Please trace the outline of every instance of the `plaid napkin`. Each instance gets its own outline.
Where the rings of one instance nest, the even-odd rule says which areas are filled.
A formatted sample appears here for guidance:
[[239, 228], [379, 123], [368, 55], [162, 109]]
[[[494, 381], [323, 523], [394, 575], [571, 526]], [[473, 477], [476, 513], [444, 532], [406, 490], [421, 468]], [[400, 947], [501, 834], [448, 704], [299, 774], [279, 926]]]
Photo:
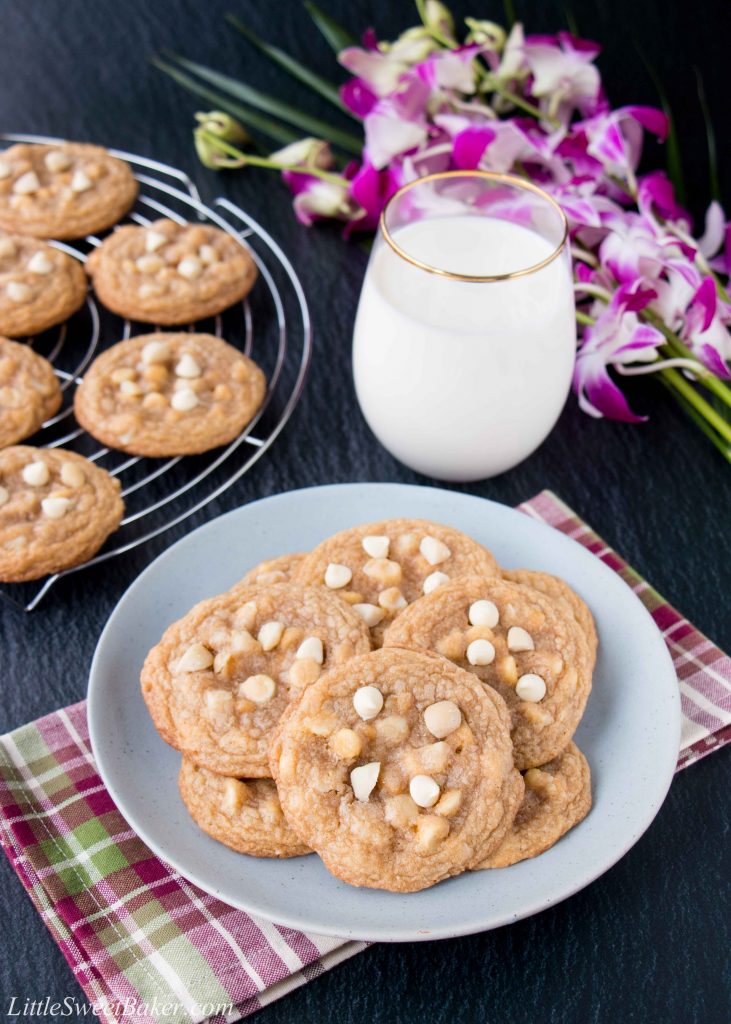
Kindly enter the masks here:
[[[235, 1022], [363, 949], [365, 944], [301, 933], [262, 921], [227, 906], [192, 885], [161, 861], [136, 837], [114, 805], [98, 776], [89, 745], [84, 702], [50, 715], [0, 738], [0, 839], [8, 857], [100, 1019], [111, 1023], [133, 1019], [140, 1024], [152, 1024], [161, 1019], [176, 1024]], [[591, 550], [622, 577], [648, 607], [665, 638], [677, 669], [683, 712], [683, 728], [678, 770], [731, 740], [731, 660], [696, 630], [552, 493], [544, 491], [519, 509], [557, 528]]]

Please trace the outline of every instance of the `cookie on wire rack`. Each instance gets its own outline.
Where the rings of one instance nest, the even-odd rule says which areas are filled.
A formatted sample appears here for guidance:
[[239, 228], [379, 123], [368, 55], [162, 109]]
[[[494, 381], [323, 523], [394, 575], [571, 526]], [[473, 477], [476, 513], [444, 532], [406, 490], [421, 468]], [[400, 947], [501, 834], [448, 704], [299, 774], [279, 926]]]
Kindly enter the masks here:
[[0, 337], [0, 449], [12, 445], [33, 435], [47, 419], [57, 412], [62, 402], [62, 392], [53, 368], [49, 362], [26, 345]]
[[20, 235], [0, 235], [0, 334], [16, 339], [37, 334], [68, 319], [84, 303], [87, 293], [87, 280], [81, 263], [68, 254], [37, 239]]

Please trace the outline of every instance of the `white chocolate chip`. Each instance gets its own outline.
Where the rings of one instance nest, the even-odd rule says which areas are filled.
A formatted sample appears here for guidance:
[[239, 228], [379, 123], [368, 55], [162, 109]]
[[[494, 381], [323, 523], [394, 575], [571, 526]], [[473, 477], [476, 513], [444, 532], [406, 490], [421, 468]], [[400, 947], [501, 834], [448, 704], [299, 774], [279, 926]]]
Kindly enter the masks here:
[[71, 500], [65, 497], [59, 496], [50, 496], [41, 500], [41, 507], [44, 515], [49, 518], [55, 520], [63, 518], [71, 504]]
[[521, 700], [533, 703], [539, 702], [546, 696], [546, 684], [542, 677], [533, 673], [529, 673], [520, 677], [517, 682], [515, 687], [517, 695]]
[[426, 727], [430, 733], [438, 739], [442, 739], [454, 732], [461, 725], [462, 717], [460, 709], [452, 700], [443, 700], [428, 706], [424, 711], [423, 716]]
[[489, 628], [494, 628], [497, 624], [499, 620], [499, 611], [496, 605], [491, 601], [485, 599], [476, 601], [470, 605], [468, 616], [470, 624], [476, 626], [485, 626]]
[[432, 777], [425, 775], [416, 775], [411, 780], [409, 786], [409, 791], [412, 798], [417, 805], [423, 808], [428, 808], [434, 806], [440, 795], [440, 787]]
[[197, 642], [190, 645], [177, 663], [177, 672], [191, 672], [198, 671], [209, 668], [213, 665], [214, 657], [211, 651], [202, 643]]
[[43, 461], [34, 461], [25, 466], [22, 471], [22, 476], [25, 483], [31, 486], [44, 486], [49, 482], [50, 474], [48, 467]]
[[176, 390], [171, 397], [170, 403], [173, 409], [180, 412], [186, 412], [192, 410], [200, 403], [194, 391], [188, 387], [180, 390]]
[[450, 830], [449, 822], [445, 818], [434, 814], [420, 816], [416, 824], [416, 846], [421, 853], [428, 854], [434, 852], [440, 842], [446, 838]]
[[22, 175], [14, 182], [12, 190], [15, 194], [30, 194], [36, 192], [40, 187], [40, 182], [35, 171], [29, 171]]
[[60, 473], [61, 481], [67, 486], [75, 488], [82, 486], [86, 478], [83, 468], [79, 465], [73, 462], [64, 462], [61, 467]]
[[0, 506], [1, 506], [7, 503], [10, 497], [9, 492], [4, 486], [0, 485]]
[[16, 256], [17, 249], [15, 244], [12, 239], [6, 236], [7, 237], [0, 237], [0, 258]]
[[6, 291], [8, 298], [15, 302], [26, 302], [30, 300], [32, 296], [32, 289], [26, 284], [22, 282], [11, 281], [7, 284]]
[[198, 255], [203, 264], [209, 265], [218, 262], [218, 256], [214, 247], [207, 244], [199, 246]]
[[375, 686], [367, 685], [358, 688], [353, 697], [353, 705], [355, 710], [359, 717], [365, 721], [369, 721], [377, 716], [383, 707], [384, 701], [382, 694]]
[[354, 795], [358, 801], [367, 801], [378, 780], [381, 766], [380, 762], [371, 762], [353, 769], [350, 774], [350, 780]]
[[225, 778], [224, 789], [223, 806], [225, 811], [231, 815], [238, 814], [249, 795], [249, 790], [245, 783], [241, 780], [233, 778]]
[[449, 576], [440, 571], [435, 571], [425, 578], [423, 585], [423, 593], [428, 594], [449, 581]]
[[124, 378], [119, 384], [119, 389], [120, 393], [132, 396], [138, 396], [142, 394], [142, 387], [138, 382]]
[[360, 616], [368, 627], [372, 628], [379, 624], [383, 619], [385, 615], [384, 611], [375, 605], [367, 603], [357, 603], [352, 606], [354, 611]]
[[54, 268], [54, 264], [45, 252], [41, 251], [37, 251], [29, 260], [26, 268], [31, 272], [38, 275], [46, 275], [52, 272]]
[[388, 612], [398, 612], [407, 606], [407, 601], [398, 587], [391, 587], [380, 592], [378, 596], [378, 604]]
[[352, 580], [352, 572], [347, 566], [336, 563], [330, 563], [327, 567], [325, 574], [324, 581], [326, 586], [331, 589], [340, 589], [346, 586]]
[[12, 172], [11, 166], [5, 161], [0, 161], [0, 180], [4, 179], [10, 176]]
[[508, 629], [507, 638], [508, 649], [512, 652], [523, 652], [536, 649], [531, 635], [522, 627], [513, 626]]
[[47, 169], [53, 173], [65, 171], [71, 165], [71, 158], [68, 153], [59, 149], [47, 152], [44, 158], [44, 162]]
[[265, 704], [271, 699], [275, 692], [276, 686], [274, 681], [270, 676], [263, 674], [258, 674], [249, 677], [241, 684], [239, 689], [241, 694], [247, 699], [257, 704]]
[[258, 642], [261, 644], [263, 650], [267, 652], [272, 650], [278, 646], [284, 632], [284, 626], [281, 622], [275, 621], [270, 621], [263, 624], [260, 628], [257, 637]]
[[70, 186], [73, 193], [80, 193], [92, 188], [93, 183], [85, 173], [81, 169], [74, 172], [72, 177]]
[[142, 350], [142, 361], [146, 364], [164, 363], [170, 356], [170, 349], [168, 343], [158, 340], [147, 342]]
[[176, 377], [190, 379], [201, 377], [201, 369], [198, 363], [193, 356], [188, 353], [183, 353], [175, 368]]
[[403, 572], [400, 564], [396, 561], [385, 558], [373, 558], [368, 561], [363, 568], [363, 572], [371, 579], [377, 582], [381, 587], [386, 588], [397, 585], [402, 581]]
[[360, 736], [355, 731], [348, 728], [343, 728], [334, 733], [330, 738], [329, 745], [338, 758], [347, 759], [351, 759], [359, 756], [362, 750], [362, 741]]
[[166, 243], [167, 239], [165, 235], [155, 230], [148, 230], [145, 234], [145, 249], [147, 253], [155, 253], [160, 247]]
[[431, 536], [425, 536], [420, 543], [419, 550], [423, 557], [433, 566], [440, 564], [448, 559], [451, 555], [451, 551], [448, 546], [438, 539]]
[[389, 553], [390, 541], [387, 536], [379, 535], [367, 535], [362, 540], [362, 546], [366, 553], [372, 558], [387, 558]]
[[135, 261], [135, 265], [138, 271], [143, 274], [156, 274], [163, 268], [164, 264], [160, 257], [153, 254], [149, 254], [138, 257]]
[[299, 659], [309, 658], [321, 665], [324, 660], [324, 648], [321, 638], [310, 636], [303, 640], [297, 650], [295, 657]]
[[197, 278], [202, 272], [202, 265], [197, 258], [190, 256], [183, 258], [177, 266], [177, 271], [180, 275], [189, 280]]
[[494, 645], [488, 639], [476, 639], [469, 644], [467, 648], [466, 655], [467, 659], [472, 666], [483, 666], [491, 664], [494, 660], [496, 654]]

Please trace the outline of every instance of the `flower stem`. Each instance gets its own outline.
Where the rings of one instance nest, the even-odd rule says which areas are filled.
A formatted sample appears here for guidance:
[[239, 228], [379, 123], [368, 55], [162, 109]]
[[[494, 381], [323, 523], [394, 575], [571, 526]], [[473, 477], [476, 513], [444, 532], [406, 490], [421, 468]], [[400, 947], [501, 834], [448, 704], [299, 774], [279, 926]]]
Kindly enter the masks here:
[[661, 379], [678, 403], [701, 431], [703, 432], [719, 451], [726, 460], [731, 464], [731, 445], [726, 443], [721, 439], [713, 428], [695, 408], [692, 404], [689, 403], [683, 395], [675, 391], [671, 385], [661, 377]]
[[266, 157], [260, 157], [250, 153], [246, 153], [227, 143], [209, 132], [201, 131], [201, 136], [214, 147], [227, 154], [242, 161], [242, 167], [247, 165], [281, 171], [286, 170], [292, 173], [306, 174], [320, 179], [327, 182], [348, 187], [349, 183], [347, 179], [340, 175], [335, 174], [314, 166], [290, 165], [281, 163]]
[[707, 423], [711, 425], [726, 442], [731, 446], [731, 423], [727, 422], [695, 389], [676, 369], [665, 369], [660, 371], [660, 375], [671, 388], [685, 399]]
[[[660, 331], [666, 339], [668, 348], [674, 355], [686, 358], [694, 359], [695, 357], [691, 350], [683, 343], [676, 333], [671, 330], [658, 315], [647, 308], [643, 313], [644, 318]], [[713, 374], [709, 369], [699, 376], [699, 383], [721, 400], [724, 404], [731, 408], [731, 388]]]
[[540, 108], [513, 91], [501, 85], [497, 85], [492, 90], [496, 92], [503, 98], [528, 114], [540, 121], [546, 121], [556, 128], [560, 127], [560, 123], [557, 118], [541, 111]]

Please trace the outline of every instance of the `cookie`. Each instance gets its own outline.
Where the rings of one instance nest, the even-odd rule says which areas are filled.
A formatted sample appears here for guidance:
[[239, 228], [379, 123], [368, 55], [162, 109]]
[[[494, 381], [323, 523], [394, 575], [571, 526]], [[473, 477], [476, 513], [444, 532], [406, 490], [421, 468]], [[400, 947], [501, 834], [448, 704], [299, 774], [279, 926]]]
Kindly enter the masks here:
[[54, 415], [58, 410], [62, 401], [60, 386], [50, 363], [27, 346], [0, 337], [0, 448], [12, 445], [34, 434], [46, 419]]
[[0, 153], [0, 228], [6, 231], [41, 238], [75, 239], [104, 230], [118, 221], [132, 206], [137, 196], [138, 186], [129, 164], [113, 157], [102, 147], [87, 144], [65, 142], [56, 144], [17, 144]]
[[518, 583], [527, 585], [544, 593], [551, 598], [565, 600], [569, 606], [574, 617], [584, 632], [595, 655], [598, 644], [598, 639], [593, 615], [587, 605], [579, 596], [563, 579], [547, 573], [525, 569], [503, 570], [502, 574], [505, 579]]
[[170, 628], [148, 655], [141, 674], [142, 691], [154, 723], [164, 739], [199, 765], [220, 774], [244, 778], [269, 776], [268, 753], [270, 737], [285, 707], [325, 670], [369, 649], [367, 630], [360, 617], [338, 599], [321, 588], [302, 588], [290, 583], [238, 588], [200, 603]]
[[306, 690], [284, 715], [272, 743], [270, 762], [285, 816], [303, 842], [315, 849], [333, 875], [353, 885], [402, 892], [416, 892], [479, 863], [502, 842], [517, 812], [525, 788], [520, 774], [514, 769], [507, 711], [503, 700], [468, 673], [431, 654], [383, 648], [330, 670]]
[[192, 818], [201, 829], [213, 838], [236, 851], [258, 857], [292, 857], [310, 853], [309, 849], [301, 843], [284, 818], [274, 782], [266, 778], [242, 780], [219, 775], [197, 766], [189, 759], [183, 758], [179, 776], [179, 789], [183, 800]]
[[170, 220], [159, 220], [146, 227], [127, 225], [116, 230], [89, 257], [86, 266], [101, 302], [113, 312], [133, 320], [169, 326], [185, 324], [216, 315], [246, 296], [256, 280], [257, 268], [252, 256], [234, 237], [215, 227], [199, 224], [179, 224]]
[[81, 263], [65, 253], [37, 239], [20, 235], [0, 235], [0, 334], [12, 337], [24, 337], [37, 334], [68, 319], [84, 302], [87, 294], [87, 280]]
[[280, 556], [262, 562], [250, 569], [237, 586], [248, 585], [253, 583], [266, 584], [276, 583], [289, 581], [298, 568], [305, 556], [301, 553]]
[[570, 743], [566, 750], [551, 762], [539, 768], [530, 768], [524, 775], [525, 795], [509, 832], [498, 848], [484, 861], [477, 865], [478, 869], [506, 867], [525, 859], [533, 858], [546, 851], [588, 814], [592, 803], [590, 771], [585, 757], [574, 743]]
[[351, 528], [336, 534], [323, 542], [306, 557], [295, 574], [299, 582], [322, 584], [339, 594], [360, 613], [370, 628], [374, 646], [380, 646], [385, 631], [391, 621], [411, 602], [456, 577], [467, 574], [498, 576], [500, 571], [491, 553], [466, 535], [453, 528], [424, 520], [410, 519], [392, 519]]
[[15, 446], [0, 450], [0, 580], [7, 582], [33, 580], [84, 562], [93, 556], [121, 521], [124, 509], [118, 480], [80, 455], [60, 448], [35, 448], [27, 446]]
[[590, 692], [593, 659], [588, 640], [563, 602], [557, 603], [535, 589], [509, 581], [471, 576], [448, 583], [413, 604], [400, 615], [386, 633], [385, 645], [435, 651], [476, 676], [504, 697], [511, 714], [516, 766], [521, 770], [547, 764], [567, 746], [581, 718]]
[[254, 416], [265, 396], [266, 382], [263, 372], [254, 362], [231, 345], [212, 335], [185, 333], [155, 333], [136, 337], [115, 344], [95, 359], [75, 393], [75, 415], [80, 424], [102, 444], [139, 456], [162, 457], [199, 453], [228, 443], [237, 437]]

